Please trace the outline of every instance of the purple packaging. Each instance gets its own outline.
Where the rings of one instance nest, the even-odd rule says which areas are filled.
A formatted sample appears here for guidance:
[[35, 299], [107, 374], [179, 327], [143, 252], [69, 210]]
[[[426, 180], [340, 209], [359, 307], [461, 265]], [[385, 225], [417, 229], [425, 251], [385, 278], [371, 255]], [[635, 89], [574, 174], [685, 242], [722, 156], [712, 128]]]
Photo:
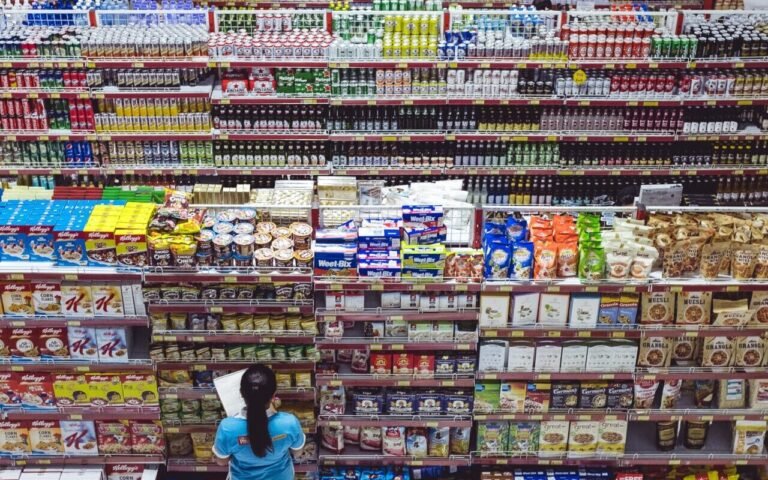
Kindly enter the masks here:
[[441, 414], [444, 410], [444, 399], [442, 394], [436, 393], [416, 393], [416, 414]]
[[473, 404], [474, 398], [472, 394], [454, 393], [444, 394], [445, 409], [447, 414], [456, 415], [470, 415], [473, 411]]
[[412, 415], [415, 411], [415, 395], [411, 393], [403, 392], [386, 393], [386, 410], [389, 415]]
[[435, 359], [435, 374], [451, 374], [455, 373], [456, 369], [456, 359], [449, 355], [437, 355]]

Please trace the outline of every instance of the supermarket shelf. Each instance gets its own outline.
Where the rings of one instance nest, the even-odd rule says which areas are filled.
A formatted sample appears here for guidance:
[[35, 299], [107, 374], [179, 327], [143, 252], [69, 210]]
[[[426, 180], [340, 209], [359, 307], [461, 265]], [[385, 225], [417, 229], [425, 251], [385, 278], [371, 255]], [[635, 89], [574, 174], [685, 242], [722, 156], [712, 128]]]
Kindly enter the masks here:
[[118, 464], [161, 464], [165, 463], [165, 457], [162, 455], [143, 455], [139, 454], [131, 455], [111, 455], [106, 454], [95, 456], [49, 456], [37, 455], [5, 457], [0, 457], [0, 465], [7, 466], [59, 465], [95, 465]]
[[379, 134], [362, 134], [359, 132], [335, 132], [330, 134], [328, 140], [339, 142], [436, 142], [441, 142], [446, 141], [447, 137], [444, 133], [427, 133], [416, 131], [411, 132], [395, 132]]
[[86, 64], [83, 58], [51, 58], [40, 57], [36, 58], [0, 58], [0, 68], [82, 68], [86, 66]]
[[271, 68], [327, 68], [329, 64], [326, 59], [301, 59], [297, 60], [285, 59], [252, 59], [230, 58], [213, 58], [208, 59], [207, 66], [214, 68], [252, 68], [256, 67]]
[[[188, 361], [160, 360], [156, 361], [158, 370], [175, 370], [186, 369], [195, 371], [216, 370], [236, 370], [246, 368], [254, 363], [251, 359], [245, 359], [243, 360], [223, 360], [219, 361], [211, 360], [192, 360]], [[293, 372], [314, 371], [315, 367], [315, 363], [307, 360], [299, 360], [293, 361], [289, 360], [287, 361], [279, 361], [263, 362], [269, 365], [273, 370], [281, 372]], [[167, 391], [171, 392], [173, 387], [168, 387]]]
[[[152, 165], [140, 166], [128, 165], [124, 166], [111, 166], [100, 169], [95, 169], [95, 173], [102, 173], [108, 175], [132, 175], [136, 174], [155, 175], [195, 175], [218, 176], [249, 176], [253, 175], [266, 176], [308, 176], [329, 175], [331, 171], [331, 166], [301, 167], [292, 167], [286, 166], [282, 167], [264, 166], [236, 167], [229, 167], [206, 165], [197, 166], [181, 165], [159, 166]], [[0, 169], [0, 174], [4, 171]]]
[[383, 455], [378, 451], [369, 451], [363, 450], [358, 446], [345, 446], [342, 454], [337, 454], [321, 447], [319, 451], [319, 463], [326, 465], [392, 465], [415, 466], [451, 466], [456, 467], [465, 466], [469, 466], [471, 462], [470, 456], [430, 457], [398, 456], [389, 456]]
[[0, 359], [0, 372], [48, 372], [52, 371], [71, 372], [113, 372], [154, 371], [153, 363], [150, 359], [133, 360], [123, 363], [113, 363], [93, 362], [63, 359], [61, 360], [48, 360], [18, 361], [5, 358]]
[[690, 404], [690, 408], [664, 409], [597, 410], [581, 409], [574, 409], [562, 410], [552, 409], [545, 413], [515, 413], [496, 411], [490, 413], [476, 412], [472, 415], [475, 421], [556, 421], [560, 420], [575, 421], [627, 420], [634, 422], [680, 421], [685, 420], [716, 421], [755, 420], [763, 421], [768, 419], [768, 411], [764, 410], [744, 409], [713, 409], [698, 407]]
[[190, 275], [194, 275], [195, 281], [203, 283], [263, 283], [286, 282], [308, 283], [312, 282], [312, 275], [310, 270], [291, 269], [283, 270], [271, 268], [266, 269], [254, 268], [230, 268], [219, 270], [215, 268], [205, 267], [186, 269], [159, 267], [146, 267], [144, 271], [144, 282], [175, 283], [189, 281]]
[[[164, 422], [163, 423], [163, 429], [165, 433], [212, 433], [216, 432], [218, 425], [218, 421], [207, 423], [202, 422], [198, 423]], [[312, 421], [301, 421], [303, 433], [311, 434], [316, 433], [316, 422]]]
[[375, 96], [365, 97], [334, 97], [329, 100], [331, 106], [391, 106], [408, 105], [439, 106], [446, 105], [463, 106], [474, 105], [497, 106], [503, 105], [520, 106], [578, 106], [583, 107], [590, 106], [633, 107], [637, 106], [650, 107], [700, 106], [739, 106], [762, 105], [768, 104], [768, 99], [757, 97], [709, 97], [699, 98], [667, 96], [630, 98], [614, 97], [579, 97], [533, 96], [513, 95], [503, 98], [451, 97], [421, 97], [417, 96], [403, 97]]
[[465, 283], [457, 282], [451, 279], [446, 279], [445, 282], [424, 280], [424, 281], [415, 280], [411, 282], [400, 279], [387, 279], [359, 277], [329, 278], [325, 278], [317, 277], [313, 283], [315, 290], [320, 291], [469, 291], [476, 292], [481, 290], [481, 283]]
[[3, 261], [0, 265], [0, 280], [58, 280], [73, 281], [77, 280], [90, 281], [103, 281], [116, 280], [137, 282], [141, 280], [141, 270], [124, 267], [77, 267], [57, 266], [50, 262]]
[[354, 338], [346, 337], [344, 338], [317, 338], [315, 341], [317, 348], [322, 349], [334, 350], [341, 349], [365, 349], [373, 351], [477, 351], [477, 343], [457, 343], [453, 341], [416, 342], [410, 341], [406, 338], [383, 338], [379, 337], [367, 338]]
[[211, 133], [208, 131], [182, 132], [170, 131], [144, 131], [140, 132], [99, 132], [87, 135], [86, 139], [100, 141], [199, 141], [211, 140]]
[[112, 420], [116, 418], [124, 418], [134, 420], [156, 420], [160, 418], [160, 411], [158, 407], [133, 407], [129, 406], [97, 407], [89, 406], [87, 407], [62, 407], [55, 409], [46, 410], [42, 409], [4, 409], [3, 414], [10, 420]]
[[355, 322], [378, 321], [474, 321], [478, 320], [478, 310], [445, 311], [435, 312], [399, 310], [392, 310], [372, 309], [356, 312], [351, 312], [340, 310], [316, 309], [315, 314], [318, 320], [326, 322], [336, 321]]
[[80, 168], [76, 167], [51, 168], [47, 167], [27, 167], [19, 165], [20, 166], [9, 166], [0, 168], [0, 175], [6, 176], [27, 175], [99, 175], [102, 171], [100, 167], [88, 166]]
[[36, 316], [18, 319], [19, 320], [6, 318], [0, 319], [0, 328], [33, 327], [74, 327], [78, 326], [97, 327], [126, 326], [149, 326], [149, 318], [145, 316], [111, 317], [96, 317], [92, 318], [78, 317], [56, 317]]
[[451, 375], [398, 375], [366, 374], [324, 374], [318, 373], [316, 376], [316, 385], [321, 386], [325, 385], [331, 386], [368, 387], [429, 387], [433, 388], [446, 387], [473, 388], [475, 383], [474, 378], [465, 376]]
[[0, 98], [5, 99], [86, 99], [91, 98], [88, 90], [80, 89], [66, 89], [56, 90], [44, 89], [19, 88], [15, 89], [4, 89], [0, 90]]
[[215, 105], [273, 105], [277, 104], [284, 105], [305, 105], [328, 104], [330, 100], [326, 97], [311, 97], [289, 96], [267, 95], [229, 96], [224, 96], [220, 86], [218, 86], [213, 89], [211, 96], [211, 103]]
[[215, 300], [207, 301], [195, 301], [185, 302], [181, 301], [165, 302], [160, 300], [155, 303], [149, 303], [148, 308], [150, 312], [165, 313], [268, 313], [272, 314], [281, 313], [292, 313], [311, 314], [313, 311], [312, 301], [289, 303], [291, 302], [276, 302], [254, 300], [232, 301], [219, 301]]
[[482, 286], [482, 292], [545, 292], [554, 293], [559, 292], [566, 293], [589, 292], [611, 293], [628, 292], [648, 292], [648, 282], [625, 282], [621, 283], [595, 282], [584, 282], [574, 277], [569, 279], [538, 281], [520, 281], [501, 279], [497, 280], [493, 279], [485, 281]]
[[380, 168], [368, 168], [364, 167], [352, 168], [345, 167], [338, 169], [334, 168], [333, 173], [338, 176], [376, 176], [380, 175], [393, 176], [438, 176], [445, 173], [445, 169], [435, 168], [390, 168], [386, 167]]
[[702, 278], [678, 279], [662, 279], [658, 278], [659, 274], [652, 274], [652, 281], [649, 287], [650, 291], [669, 291], [673, 292], [694, 291], [727, 292], [739, 292], [762, 291], [768, 289], [768, 281], [756, 279], [736, 280], [729, 278], [721, 278], [710, 280], [706, 280]]
[[672, 324], [668, 325], [629, 325], [625, 327], [617, 326], [587, 329], [581, 328], [553, 327], [542, 325], [520, 327], [516, 326], [510, 326], [502, 328], [489, 327], [480, 329], [480, 338], [555, 338], [559, 337], [568, 338], [640, 338], [644, 336], [677, 337], [683, 336], [690, 337], [721, 336], [740, 336], [761, 335], [768, 332], [768, 326], [764, 326], [755, 324], [735, 327], [722, 327], [706, 325], [683, 325]]
[[105, 98], [210, 98], [213, 86], [211, 82], [195, 86], [181, 86], [177, 89], [162, 89], [154, 90], [150, 89], [144, 90], [122, 90], [116, 87], [106, 87], [90, 91], [90, 97], [98, 99]]
[[[166, 468], [168, 472], [197, 472], [220, 473], [224, 473], [228, 472], [229, 467], [217, 465], [213, 463], [208, 464], [204, 463], [199, 463], [195, 458], [168, 458]], [[317, 471], [317, 464], [303, 463], [301, 464], [294, 464], [294, 471], [298, 473], [303, 472], [313, 472]]]
[[209, 62], [208, 57], [195, 57], [185, 58], [174, 57], [170, 58], [120, 58], [114, 59], [92, 58], [87, 59], [86, 68], [206, 68]]
[[516, 456], [502, 457], [478, 456], [472, 458], [472, 465], [527, 465], [556, 466], [601, 465], [627, 466], [648, 465], [664, 466], [685, 465], [768, 465], [768, 456], [762, 455], [735, 455], [726, 453], [708, 454], [697, 454], [693, 453], [679, 454], [628, 454], [616, 456], [604, 455], [597, 455], [586, 457], [556, 457]]
[[327, 133], [314, 131], [314, 133], [297, 131], [293, 132], [288, 131], [284, 132], [268, 132], [213, 132], [213, 140], [253, 141], [327, 141], [329, 137]]
[[318, 426], [323, 427], [323, 426], [336, 427], [340, 426], [361, 427], [399, 426], [408, 427], [472, 427], [472, 418], [468, 416], [459, 416], [445, 415], [437, 416], [405, 415], [373, 415], [369, 416], [365, 415], [321, 415], [318, 421]]
[[[194, 387], [183, 388], [165, 387], [161, 387], [159, 394], [161, 399], [180, 399], [184, 400], [197, 399], [218, 399], [218, 396], [214, 388]], [[283, 400], [301, 400], [310, 401], [315, 399], [315, 390], [312, 388], [291, 388], [289, 389], [278, 389], [276, 395]]]
[[544, 381], [571, 380], [575, 381], [580, 380], [624, 380], [629, 381], [635, 378], [634, 372], [615, 372], [611, 373], [603, 372], [554, 372], [550, 373], [540, 372], [477, 372], [476, 376], [478, 380], [499, 380], [522, 381]]
[[717, 166], [703, 166], [668, 166], [664, 167], [650, 166], [636, 166], [620, 167], [612, 166], [575, 168], [571, 167], [557, 168], [519, 166], [501, 167], [461, 167], [445, 168], [444, 173], [451, 175], [508, 175], [523, 176], [528, 175], [551, 176], [649, 176], [657, 175], [662, 176], [730, 175], [768, 175], [768, 169], [752, 166], [729, 165]]
[[623, 411], [618, 412], [607, 410], [588, 410], [573, 409], [569, 410], [551, 410], [546, 413], [518, 413], [502, 412], [498, 411], [490, 413], [474, 413], [472, 418], [476, 421], [549, 421], [567, 420], [569, 421], [612, 420], [627, 419], [627, 413]]
[[312, 345], [315, 341], [314, 337], [302, 332], [295, 332], [287, 331], [280, 333], [275, 332], [243, 331], [206, 330], [196, 331], [179, 331], [169, 330], [165, 331], [154, 329], [152, 337], [152, 342], [177, 342], [208, 343], [273, 344]]

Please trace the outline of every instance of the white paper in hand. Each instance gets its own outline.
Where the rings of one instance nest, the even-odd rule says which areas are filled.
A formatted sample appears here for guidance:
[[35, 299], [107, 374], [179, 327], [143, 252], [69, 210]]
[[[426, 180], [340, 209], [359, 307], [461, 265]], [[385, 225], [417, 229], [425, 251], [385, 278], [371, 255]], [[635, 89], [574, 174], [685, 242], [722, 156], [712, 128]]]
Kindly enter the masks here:
[[232, 417], [241, 413], [242, 409], [246, 406], [245, 402], [240, 393], [240, 385], [241, 379], [246, 369], [244, 369], [213, 379], [214, 385], [222, 405], [228, 417]]

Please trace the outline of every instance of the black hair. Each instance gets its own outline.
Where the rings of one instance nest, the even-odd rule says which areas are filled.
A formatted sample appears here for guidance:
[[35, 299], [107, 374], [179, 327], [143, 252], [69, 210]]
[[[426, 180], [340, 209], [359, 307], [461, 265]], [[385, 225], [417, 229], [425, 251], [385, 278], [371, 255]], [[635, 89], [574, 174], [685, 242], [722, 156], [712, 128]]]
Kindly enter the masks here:
[[250, 445], [254, 454], [259, 457], [265, 457], [267, 452], [272, 450], [272, 440], [268, 428], [267, 410], [276, 391], [276, 378], [274, 373], [267, 365], [255, 364], [250, 367], [244, 372], [240, 384], [240, 392], [246, 404], [247, 410], [247, 426]]

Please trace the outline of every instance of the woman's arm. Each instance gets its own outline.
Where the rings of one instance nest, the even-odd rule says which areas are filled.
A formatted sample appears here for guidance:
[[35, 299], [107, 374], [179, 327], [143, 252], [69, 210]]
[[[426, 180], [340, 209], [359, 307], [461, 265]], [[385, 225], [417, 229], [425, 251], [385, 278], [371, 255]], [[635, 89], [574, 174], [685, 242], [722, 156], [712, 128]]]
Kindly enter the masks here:
[[228, 465], [230, 457], [230, 452], [228, 447], [229, 441], [229, 436], [223, 421], [219, 425], [216, 434], [212, 450], [216, 464], [222, 466]]

